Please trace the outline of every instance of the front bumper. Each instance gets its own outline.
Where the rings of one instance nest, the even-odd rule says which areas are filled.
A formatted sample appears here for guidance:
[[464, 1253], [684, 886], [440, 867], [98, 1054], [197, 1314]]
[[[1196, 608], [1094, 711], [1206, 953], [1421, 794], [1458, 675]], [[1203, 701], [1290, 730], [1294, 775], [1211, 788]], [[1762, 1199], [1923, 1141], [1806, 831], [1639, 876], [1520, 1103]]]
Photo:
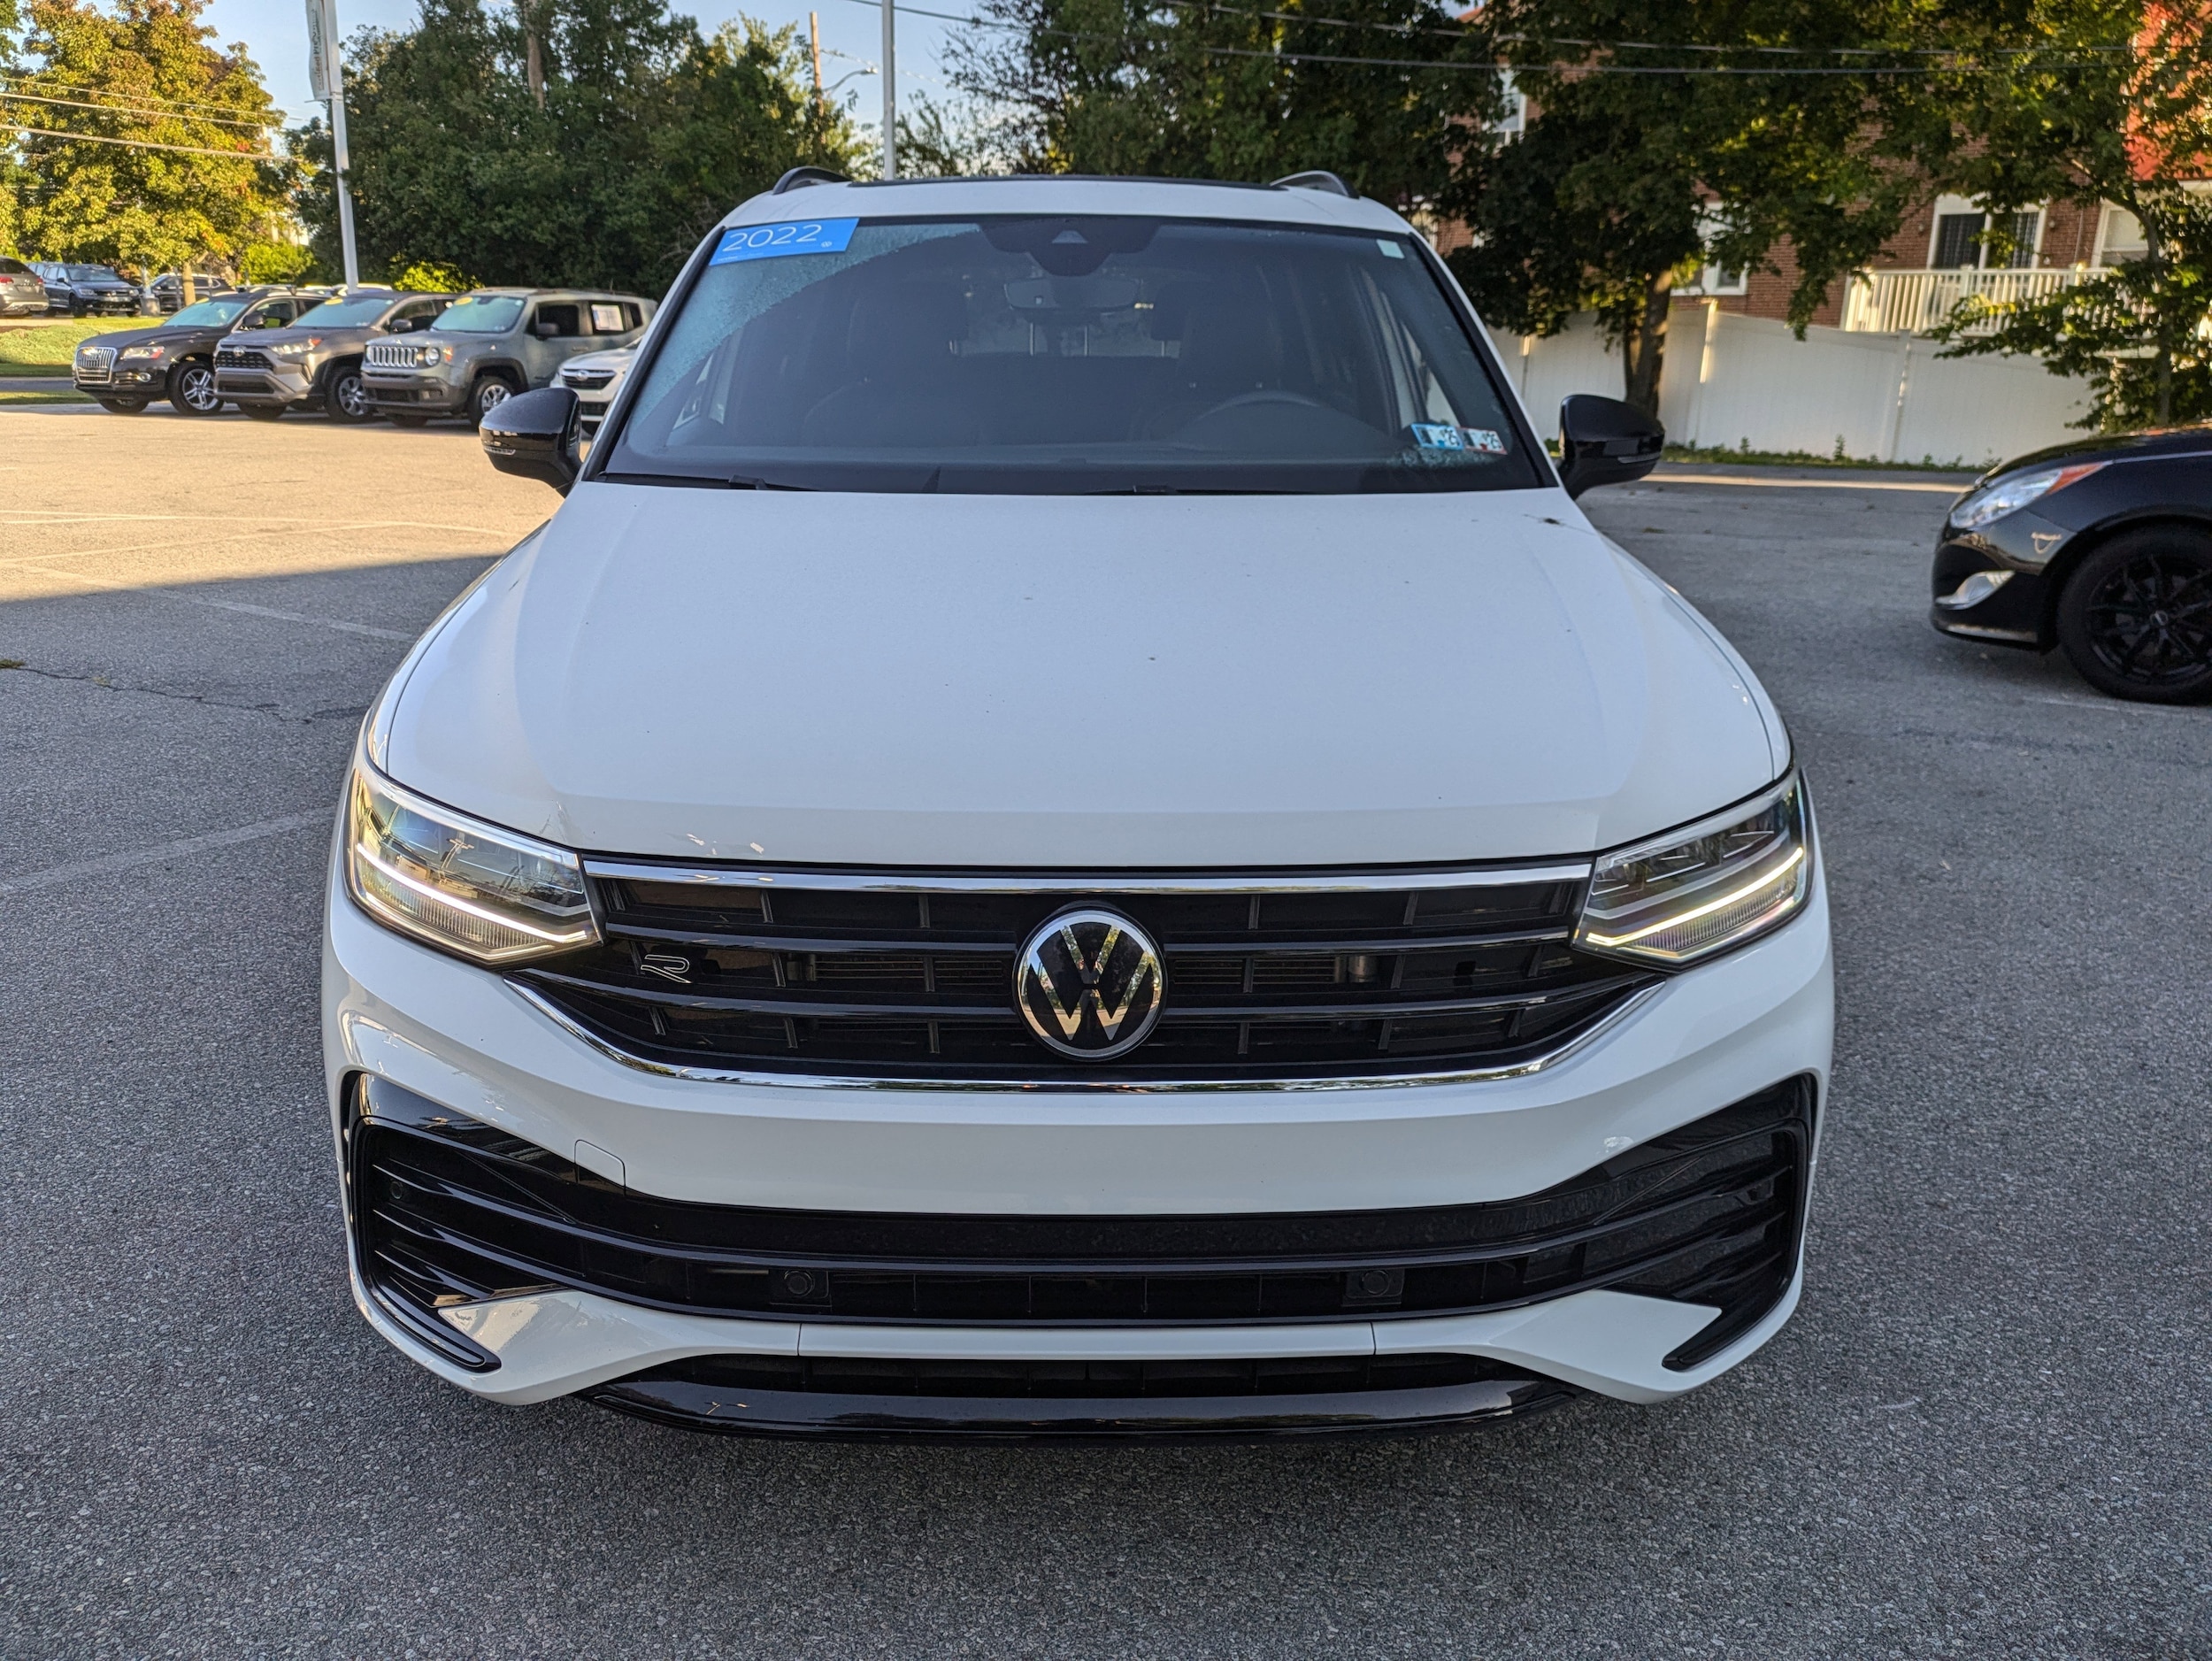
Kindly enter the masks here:
[[372, 404], [381, 411], [428, 415], [459, 413], [466, 407], [467, 387], [450, 383], [442, 374], [396, 375], [364, 369], [363, 385]]
[[[628, 1065], [557, 1024], [509, 983], [373, 925], [333, 883], [324, 968], [326, 1059], [341, 1156], [349, 1161], [352, 1080], [388, 1080], [603, 1193], [784, 1215], [833, 1212], [1121, 1224], [1494, 1205], [1553, 1189], [1785, 1081], [1803, 1078], [1809, 1103], [1824, 1093], [1832, 1034], [1832, 973], [1824, 894], [1769, 939], [1666, 982], [1553, 1065], [1514, 1078], [1312, 1089], [1066, 1094], [829, 1088], [679, 1079]], [[426, 1311], [365, 1279], [353, 1234], [356, 1302], [387, 1338], [444, 1379], [491, 1398], [521, 1403], [581, 1391], [651, 1417], [735, 1428], [996, 1434], [1201, 1434], [1402, 1427], [1527, 1411], [1572, 1387], [1640, 1402], [1676, 1396], [1735, 1365], [1788, 1319], [1800, 1289], [1794, 1239], [1782, 1291], [1719, 1348], [1681, 1365], [1715, 1309], [1603, 1283], [1455, 1313], [1341, 1310], [1333, 1317], [1122, 1320], [849, 1319], [802, 1304], [703, 1313], [702, 1301], [580, 1273], [552, 1280], [518, 1258], [512, 1281]], [[1251, 1388], [1187, 1395], [1178, 1381], [1194, 1367], [1247, 1378]], [[945, 1393], [965, 1369], [998, 1380], [977, 1396]], [[1815, 1153], [1809, 1134], [1799, 1180], [1809, 1186]], [[1402, 1388], [1372, 1383], [1389, 1357]]]
[[312, 401], [315, 396], [316, 365], [271, 358], [267, 366], [249, 368], [216, 367], [216, 390], [223, 399], [242, 405], [288, 407]]
[[[2024, 510], [1974, 532], [1956, 532], [1947, 527], [1939, 537], [1932, 570], [1931, 624], [1940, 632], [1974, 641], [2047, 650], [2056, 643], [2051, 585], [2046, 573], [2072, 541], [2073, 532]], [[1997, 585], [1982, 596], [1989, 577], [1997, 578]]]

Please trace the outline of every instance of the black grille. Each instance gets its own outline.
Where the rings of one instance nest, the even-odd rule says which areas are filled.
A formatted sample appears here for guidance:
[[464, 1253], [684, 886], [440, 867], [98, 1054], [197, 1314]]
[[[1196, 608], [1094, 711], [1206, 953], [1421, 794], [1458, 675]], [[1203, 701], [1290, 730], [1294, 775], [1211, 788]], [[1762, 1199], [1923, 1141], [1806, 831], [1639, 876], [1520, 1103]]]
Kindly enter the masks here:
[[1775, 1305], [1793, 1274], [1809, 1159], [1812, 1083], [1793, 1079], [1659, 1138], [1540, 1194], [1501, 1203], [1380, 1211], [1236, 1215], [1054, 1217], [851, 1213], [716, 1206], [662, 1200], [613, 1186], [564, 1159], [376, 1080], [361, 1086], [365, 1111], [350, 1134], [355, 1219], [365, 1275], [417, 1311], [541, 1287], [568, 1286], [663, 1308], [711, 1314], [901, 1323], [1110, 1325], [1324, 1320], [1453, 1313], [1509, 1307], [1604, 1286], [1718, 1307], [1724, 1313], [1672, 1359], [1686, 1365], [1718, 1350]]
[[215, 365], [218, 369], [272, 369], [274, 365], [267, 355], [257, 350], [227, 348], [219, 350], [215, 355]]
[[1578, 1393], [1574, 1388], [1502, 1363], [1458, 1354], [1325, 1357], [1062, 1362], [703, 1357], [656, 1367], [588, 1392], [594, 1400], [624, 1411], [696, 1430], [847, 1436], [918, 1434], [950, 1437], [1257, 1436], [1435, 1427], [1522, 1415], [1561, 1403]]
[[[1569, 941], [1583, 885], [1577, 878], [1439, 888], [1105, 894], [1071, 886], [1049, 892], [876, 891], [815, 887], [786, 872], [770, 887], [710, 886], [630, 865], [593, 874], [606, 944], [518, 972], [517, 977], [604, 1040], [639, 1056], [675, 1064], [798, 1073], [1021, 1081], [1368, 1076], [1517, 1065], [1566, 1043], [1655, 977], [1575, 950]], [[1039, 1042], [1018, 1015], [1011, 989], [1018, 946], [1045, 919], [1076, 904], [1107, 904], [1128, 916], [1162, 946], [1167, 988], [1157, 1028], [1141, 1048], [1111, 1063], [1069, 1063]]]

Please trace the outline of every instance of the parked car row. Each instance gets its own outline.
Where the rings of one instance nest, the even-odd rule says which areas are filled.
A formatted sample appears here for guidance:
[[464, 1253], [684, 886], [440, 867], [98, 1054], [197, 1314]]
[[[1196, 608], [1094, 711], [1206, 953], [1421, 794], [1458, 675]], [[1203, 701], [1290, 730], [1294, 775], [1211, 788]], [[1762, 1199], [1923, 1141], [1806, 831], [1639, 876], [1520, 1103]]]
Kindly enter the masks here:
[[334, 291], [289, 288], [250, 288], [204, 299], [147, 328], [106, 334], [81, 343], [73, 358], [73, 383], [114, 413], [135, 413], [164, 397], [182, 414], [212, 415], [228, 404], [257, 419], [275, 419], [288, 411], [318, 409], [343, 422], [388, 418], [403, 426], [419, 426], [438, 416], [472, 420], [517, 392], [549, 385], [572, 365], [582, 378], [567, 381], [603, 412], [655, 305], [641, 296], [579, 290], [488, 288], [457, 296], [365, 287]]
[[[174, 314], [184, 307], [184, 282], [180, 273], [163, 273], [142, 285], [134, 283], [108, 265], [21, 260], [0, 255], [0, 316], [13, 317], [39, 314], [96, 315]], [[228, 291], [226, 282], [201, 278], [196, 282], [202, 296], [211, 296]]]

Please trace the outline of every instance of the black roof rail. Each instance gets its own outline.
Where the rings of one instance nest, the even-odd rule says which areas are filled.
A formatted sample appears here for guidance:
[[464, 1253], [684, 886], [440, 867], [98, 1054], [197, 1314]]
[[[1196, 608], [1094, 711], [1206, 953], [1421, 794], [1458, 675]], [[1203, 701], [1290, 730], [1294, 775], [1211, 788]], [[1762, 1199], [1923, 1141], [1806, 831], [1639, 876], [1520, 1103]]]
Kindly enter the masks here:
[[847, 176], [826, 168], [812, 165], [800, 165], [787, 171], [772, 187], [770, 194], [780, 195], [793, 189], [818, 185], [852, 182]]
[[1355, 198], [1356, 194], [1336, 173], [1324, 170], [1310, 170], [1294, 173], [1271, 181], [1271, 188], [1304, 188], [1331, 193], [1348, 198]]

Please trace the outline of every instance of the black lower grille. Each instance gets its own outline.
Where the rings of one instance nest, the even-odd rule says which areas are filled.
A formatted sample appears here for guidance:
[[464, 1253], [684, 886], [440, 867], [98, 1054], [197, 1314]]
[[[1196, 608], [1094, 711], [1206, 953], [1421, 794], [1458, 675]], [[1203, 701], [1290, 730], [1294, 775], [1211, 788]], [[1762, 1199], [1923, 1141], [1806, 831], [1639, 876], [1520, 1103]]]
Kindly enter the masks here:
[[1060, 1362], [703, 1357], [650, 1369], [589, 1392], [595, 1400], [618, 1410], [689, 1428], [727, 1432], [851, 1435], [922, 1434], [956, 1437], [1269, 1435], [1434, 1427], [1522, 1415], [1564, 1402], [1579, 1393], [1571, 1387], [1486, 1358], [1452, 1355]]
[[1810, 1157], [1813, 1083], [1801, 1078], [1775, 1086], [1534, 1196], [1500, 1203], [1380, 1211], [1187, 1216], [1025, 1217], [826, 1212], [708, 1205], [659, 1199], [617, 1187], [562, 1158], [377, 1080], [362, 1080], [349, 1142], [354, 1220], [365, 1276], [420, 1311], [541, 1287], [570, 1287], [673, 1311], [774, 1319], [972, 1325], [1210, 1325], [1385, 1319], [1502, 1309], [1606, 1286], [1721, 1310], [1670, 1362], [1691, 1365], [1747, 1330], [1783, 1296], [1793, 1273]]
[[[605, 944], [518, 971], [515, 979], [601, 1039], [635, 1056], [672, 1065], [805, 1073], [1019, 1082], [1339, 1078], [1515, 1066], [1559, 1049], [1658, 977], [1578, 949], [1571, 940], [1584, 882], [1574, 866], [1557, 875], [1456, 873], [1440, 882], [1227, 891], [1086, 889], [1079, 883], [996, 892], [928, 885], [927, 878], [884, 888], [837, 886], [820, 876], [594, 864], [590, 868]], [[1141, 1046], [1109, 1062], [1069, 1060], [1040, 1042], [1017, 1009], [1013, 978], [1020, 943], [1044, 920], [1077, 905], [1104, 905], [1125, 916], [1160, 945], [1165, 988], [1157, 1026]]]

